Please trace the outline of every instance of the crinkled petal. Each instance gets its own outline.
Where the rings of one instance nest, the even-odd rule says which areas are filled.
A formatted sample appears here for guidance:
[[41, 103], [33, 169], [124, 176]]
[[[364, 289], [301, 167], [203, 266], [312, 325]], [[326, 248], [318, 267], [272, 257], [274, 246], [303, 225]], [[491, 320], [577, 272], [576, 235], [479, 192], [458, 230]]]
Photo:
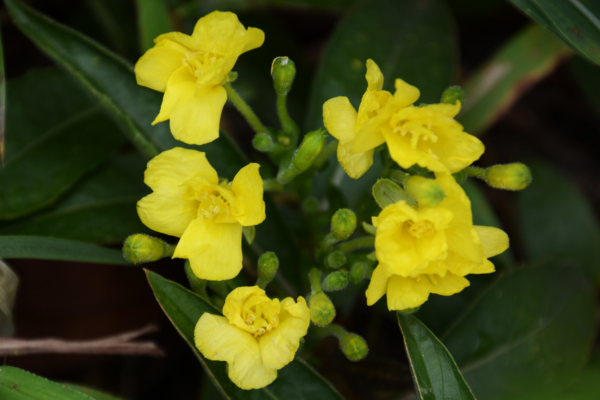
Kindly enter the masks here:
[[284, 299], [281, 303], [281, 311], [279, 324], [276, 328], [262, 336], [259, 341], [264, 365], [270, 368], [277, 369], [281, 369], [295, 358], [294, 356], [299, 347], [300, 338], [306, 336], [310, 321], [310, 315], [308, 307], [303, 297], [298, 297], [297, 303], [291, 298]]
[[208, 359], [218, 361], [226, 361], [229, 365], [229, 378], [239, 387], [246, 390], [263, 388], [273, 382], [277, 376], [277, 371], [264, 365], [262, 360], [260, 346], [257, 340], [250, 334], [230, 324], [226, 318], [208, 313], [204, 313], [198, 322], [195, 329], [195, 343], [200, 352]]
[[367, 71], [366, 75], [366, 79], [368, 83], [368, 90], [377, 91], [381, 91], [384, 83], [384, 77], [380, 69], [376, 63], [372, 60], [368, 59], [366, 63]]
[[392, 131], [392, 130], [389, 126], [385, 126], [381, 129], [392, 158], [395, 161], [403, 168], [409, 168], [416, 164], [423, 166], [427, 166], [427, 160], [431, 156], [418, 148], [413, 149], [411, 146], [411, 139], [410, 135], [403, 136]]
[[509, 248], [509, 237], [505, 232], [498, 228], [487, 226], [474, 226], [480, 237], [483, 248], [483, 253], [485, 258], [489, 258], [502, 253]]
[[189, 98], [193, 97], [196, 89], [196, 78], [189, 67], [186, 65], [182, 65], [174, 71], [166, 83], [165, 95], [161, 104], [160, 112], [152, 123], [152, 125], [168, 120], [179, 103], [189, 101]]
[[476, 137], [462, 131], [462, 129], [450, 128], [434, 128], [433, 130], [438, 136], [438, 141], [434, 143], [429, 143], [428, 145], [431, 151], [448, 170], [452, 173], [457, 172], [467, 167], [480, 158], [484, 152], [485, 148], [482, 142]]
[[243, 52], [248, 51], [257, 47], [261, 46], [264, 41], [264, 33], [260, 30], [255, 28], [251, 28], [247, 31], [239, 21], [236, 14], [229, 12], [214, 11], [200, 19], [195, 26], [192, 36], [195, 40], [199, 41], [203, 51], [217, 52], [221, 54], [238, 56]]
[[493, 263], [488, 260], [486, 260], [478, 267], [477, 267], [470, 272], [472, 274], [486, 274], [495, 272], [495, 267]]
[[236, 202], [242, 213], [241, 215], [235, 216], [238, 222], [243, 226], [253, 226], [261, 223], [266, 219], [265, 208], [265, 203], [263, 199], [263, 181], [259, 173], [260, 164], [255, 163], [251, 163], [240, 170], [236, 175], [232, 183], [232, 189], [235, 195]]
[[415, 87], [407, 83], [401, 79], [395, 79], [395, 91], [393, 100], [396, 110], [406, 107], [416, 102], [420, 96], [420, 91]]
[[211, 219], [196, 219], [191, 222], [178, 243], [173, 257], [189, 259], [192, 269], [198, 278], [218, 281], [231, 279], [238, 275], [242, 268], [242, 251], [241, 247], [242, 227], [239, 223], [218, 223]]
[[172, 32], [163, 34], [154, 39], [155, 44], [159, 45], [166, 41], [170, 41], [179, 45], [188, 50], [196, 51], [201, 50], [200, 46], [200, 42], [198, 41], [192, 36], [179, 32]]
[[458, 293], [470, 285], [469, 281], [465, 278], [461, 276], [457, 276], [451, 273], [447, 273], [444, 277], [428, 276], [428, 279], [432, 282], [431, 288], [431, 292], [439, 295], [450, 296], [454, 294]]
[[421, 306], [428, 299], [432, 285], [426, 275], [418, 278], [407, 278], [395, 275], [389, 278], [387, 290], [387, 302], [389, 311], [398, 310], [402, 310], [409, 309]]
[[375, 268], [372, 275], [371, 280], [366, 292], [367, 301], [367, 305], [371, 306], [377, 302], [382, 296], [386, 294], [386, 291], [388, 283], [388, 277], [383, 266], [380, 265]]
[[263, 31], [257, 28], [247, 27], [246, 43], [243, 49], [242, 48], [242, 53], [255, 49], [263, 45], [265, 39], [265, 35]]
[[330, 134], [341, 142], [349, 142], [354, 140], [356, 134], [355, 129], [357, 113], [347, 97], [336, 97], [326, 101], [323, 105], [323, 118], [324, 126]]
[[186, 48], [170, 40], [163, 40], [147, 51], [137, 62], [134, 69], [138, 85], [144, 86], [160, 92], [165, 92], [167, 82], [171, 76], [182, 64], [182, 60], [185, 56]]
[[373, 157], [374, 151], [373, 149], [358, 153], [353, 154], [351, 151], [353, 144], [352, 140], [349, 142], [341, 142], [338, 144], [337, 155], [338, 161], [345, 172], [353, 179], [358, 179], [367, 172], [373, 163]]
[[458, 99], [454, 105], [450, 104], [441, 103], [435, 104], [431, 104], [425, 107], [435, 113], [438, 113], [450, 118], [454, 118], [461, 110], [461, 104]]

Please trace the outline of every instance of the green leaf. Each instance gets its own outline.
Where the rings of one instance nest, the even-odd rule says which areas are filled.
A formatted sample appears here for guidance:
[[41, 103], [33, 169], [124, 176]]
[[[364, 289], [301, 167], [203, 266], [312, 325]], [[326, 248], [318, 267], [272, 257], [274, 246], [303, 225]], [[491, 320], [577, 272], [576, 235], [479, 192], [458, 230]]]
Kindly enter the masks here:
[[484, 293], [451, 329], [445, 337], [444, 342], [456, 361], [478, 400], [529, 400], [535, 395], [544, 398], [565, 388], [574, 378], [583, 366], [596, 333], [596, 313], [595, 298], [592, 287], [579, 269], [549, 263], [519, 269], [502, 277]]
[[31, 236], [0, 236], [0, 259], [20, 258], [35, 259], [44, 259], [109, 264], [133, 266], [134, 265], [123, 258], [121, 251], [106, 248], [86, 243], [70, 240], [54, 238]]
[[106, 394], [98, 390], [83, 386], [70, 383], [64, 383], [66, 386], [92, 398], [95, 400], [121, 400], [114, 396]]
[[154, 39], [162, 34], [174, 31], [169, 19], [169, 15], [165, 0], [136, 0], [136, 2], [138, 13], [138, 24], [141, 50], [144, 52], [148, 50], [154, 46]]
[[600, 76], [600, 67], [589, 63], [578, 57], [574, 57], [569, 63], [569, 65], [572, 75], [579, 87], [584, 93], [593, 109], [593, 114], [595, 115], [597, 122], [600, 122], [600, 80], [596, 79], [599, 74]]
[[55, 202], [57, 198], [76, 183], [81, 177], [115, 152], [125, 142], [116, 127], [62, 72], [54, 69], [32, 71], [22, 77], [8, 82], [8, 94], [6, 156], [4, 166], [0, 171], [0, 185], [4, 190], [0, 191], [0, 219], [14, 219], [38, 210]]
[[[41, 377], [15, 367], [3, 366], [0, 369], [0, 398], [4, 400], [95, 400], [93, 398], [65, 385], [53, 382]], [[101, 398], [97, 400], [105, 400]]]
[[4, 161], [5, 141], [5, 117], [6, 95], [6, 80], [4, 70], [4, 66], [3, 45], [1, 35], [0, 37], [0, 165], [4, 166], [3, 165]]
[[598, 394], [600, 391], [600, 355], [597, 351], [592, 353], [591, 359], [581, 372], [578, 375], [574, 382], [565, 390], [545, 398], [533, 396], [530, 400], [597, 400]]
[[465, 131], [475, 135], [482, 133], [507, 111], [514, 102], [529, 88], [544, 78], [555, 69], [558, 64], [571, 54], [570, 50], [554, 37], [542, 28], [532, 24], [519, 32], [507, 43], [478, 71], [463, 85], [467, 95], [466, 102], [457, 119], [464, 125]]
[[456, 73], [457, 50], [454, 23], [449, 10], [442, 1], [434, 0], [425, 2], [382, 0], [371, 0], [358, 3], [356, 7], [350, 8], [335, 30], [324, 51], [320, 67], [312, 84], [309, 108], [305, 126], [306, 130], [312, 130], [323, 125], [322, 118], [323, 103], [329, 99], [339, 96], [347, 96], [356, 109], [367, 86], [365, 76], [367, 59], [372, 59], [377, 63], [385, 77], [384, 89], [393, 92], [395, 78], [399, 78], [417, 87], [421, 92], [420, 102], [430, 103], [439, 102], [443, 90], [452, 83]]
[[522, 238], [527, 256], [531, 260], [562, 258], [576, 262], [590, 277], [596, 284], [600, 283], [600, 255], [597, 251], [600, 247], [600, 230], [594, 210], [583, 194], [571, 181], [549, 165], [537, 161], [528, 164], [531, 168], [534, 179], [530, 187], [518, 194], [518, 208], [522, 230]]
[[439, 340], [419, 319], [412, 315], [397, 313], [399, 324], [403, 334], [406, 349], [416, 386], [417, 392], [422, 400], [436, 400], [453, 399], [460, 400], [475, 399], [452, 357], [446, 348]]
[[141, 198], [150, 193], [150, 189], [143, 183], [143, 176], [146, 164], [142, 158], [136, 155], [121, 155], [114, 158], [77, 185], [53, 206], [43, 212], [0, 228], [0, 234], [9, 235], [32, 235], [56, 237], [96, 243], [112, 243], [121, 242], [132, 233], [153, 233], [142, 224], [136, 210], [136, 204]]
[[508, 0], [514, 5], [535, 21], [551, 32], [574, 50], [595, 63], [600, 65], [600, 3], [594, 0]]
[[217, 315], [222, 315], [219, 311], [199, 296], [176, 283], [165, 279], [155, 273], [146, 270], [147, 277], [157, 299], [163, 310], [178, 331], [192, 349], [202, 365], [204, 369], [223, 397], [227, 399], [280, 399], [303, 398], [317, 398], [321, 400], [342, 399], [341, 395], [325, 380], [305, 362], [297, 358], [277, 373], [278, 377], [275, 382], [263, 389], [247, 391], [240, 389], [231, 382], [227, 375], [225, 362], [207, 360], [196, 348], [194, 338], [194, 330], [197, 322], [205, 312]]

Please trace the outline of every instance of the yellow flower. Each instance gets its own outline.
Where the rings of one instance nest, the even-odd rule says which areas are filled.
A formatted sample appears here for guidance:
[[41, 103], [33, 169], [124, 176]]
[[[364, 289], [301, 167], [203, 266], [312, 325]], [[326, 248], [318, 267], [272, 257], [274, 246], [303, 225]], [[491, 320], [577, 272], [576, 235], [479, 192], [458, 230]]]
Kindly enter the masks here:
[[373, 162], [373, 148], [355, 154], [351, 152], [357, 133], [361, 127], [384, 107], [392, 96], [389, 92], [381, 90], [383, 85], [384, 78], [377, 64], [369, 59], [366, 64], [367, 68], [366, 76], [368, 87], [362, 98], [358, 114], [347, 97], [334, 97], [323, 104], [323, 113], [324, 125], [331, 135], [339, 140], [337, 155], [341, 166], [351, 178], [357, 179], [365, 173], [371, 166]]
[[426, 207], [412, 208], [403, 201], [388, 206], [372, 221], [377, 230], [375, 243], [376, 253], [379, 264], [374, 272], [366, 294], [368, 304], [372, 305], [386, 293], [389, 310], [400, 310], [419, 306], [427, 300], [430, 293], [434, 293], [447, 296], [457, 293], [469, 285], [466, 275], [494, 272], [494, 265], [487, 259], [501, 253], [508, 248], [508, 237], [501, 229], [473, 225], [470, 202], [467, 196], [451, 175], [447, 172], [438, 174], [436, 180], [444, 190], [446, 198], [435, 207]]
[[170, 119], [171, 132], [175, 138], [189, 144], [205, 144], [218, 138], [221, 113], [227, 98], [226, 92], [222, 85], [239, 57], [243, 53], [261, 46], [264, 41], [264, 32], [255, 28], [245, 29], [234, 13], [214, 11], [198, 21], [191, 36], [176, 32], [161, 35], [155, 39], [155, 46], [144, 54], [135, 66], [137, 84], [165, 93], [159, 114], [152, 125]]
[[455, 105], [445, 104], [434, 104], [422, 106], [413, 106], [420, 94], [418, 89], [397, 78], [395, 82], [396, 91], [393, 97], [379, 113], [362, 126], [357, 132], [351, 153], [362, 154], [386, 142], [392, 158], [403, 168], [408, 168], [415, 164], [440, 172], [448, 170], [452, 173], [462, 170], [480, 157], [484, 151], [484, 147], [480, 140], [470, 134], [463, 132], [463, 127], [453, 119], [460, 112], [461, 105], [458, 100]]
[[235, 288], [227, 297], [222, 311], [225, 317], [204, 313], [195, 327], [195, 343], [200, 352], [209, 360], [227, 361], [229, 365], [229, 378], [241, 389], [257, 389], [267, 386], [277, 378], [277, 371], [292, 361], [299, 346], [299, 339], [306, 335], [310, 322], [309, 310], [303, 297], [298, 297], [297, 302], [290, 298], [282, 300], [268, 298], [263, 290], [256, 286]]
[[181, 238], [175, 250], [173, 258], [188, 258], [194, 272], [199, 278], [211, 280], [224, 280], [234, 278], [242, 268], [242, 227], [260, 224], [265, 218], [265, 204], [263, 200], [263, 183], [258, 171], [260, 165], [251, 163], [239, 171], [232, 182], [219, 181], [217, 173], [206, 159], [205, 153], [181, 148], [174, 148], [159, 155], [149, 162], [145, 174], [145, 182], [154, 192], [138, 202], [137, 208], [139, 216], [144, 224], [155, 231]]

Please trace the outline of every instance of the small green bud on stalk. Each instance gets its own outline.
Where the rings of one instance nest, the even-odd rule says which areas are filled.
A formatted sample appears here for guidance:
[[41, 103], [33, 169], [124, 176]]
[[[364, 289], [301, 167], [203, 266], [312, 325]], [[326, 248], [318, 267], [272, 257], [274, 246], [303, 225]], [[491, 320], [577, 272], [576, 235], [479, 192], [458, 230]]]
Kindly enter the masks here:
[[333, 320], [335, 318], [336, 312], [335, 308], [328, 296], [322, 292], [318, 292], [310, 296], [309, 301], [309, 305], [310, 317], [313, 323], [318, 326], [325, 326], [330, 324]]
[[231, 83], [236, 81], [238, 77], [238, 72], [234, 71], [231, 71], [228, 75], [226, 79], [226, 82]]
[[460, 101], [461, 107], [464, 106], [466, 99], [466, 94], [464, 90], [459, 86], [451, 86], [446, 89], [443, 93], [441, 97], [441, 103], [443, 103], [455, 105], [457, 100]]
[[446, 196], [443, 189], [439, 183], [434, 180], [425, 178], [420, 176], [412, 176], [406, 181], [405, 186], [406, 192], [413, 198], [417, 200], [419, 206], [434, 207], [441, 203]]
[[252, 143], [255, 149], [261, 152], [268, 152], [273, 148], [274, 144], [273, 140], [269, 134], [261, 132], [256, 134], [253, 139]]
[[347, 240], [353, 233], [356, 227], [356, 216], [354, 212], [348, 209], [339, 209], [332, 218], [331, 225], [331, 231], [334, 237], [338, 240]]
[[198, 278], [194, 273], [191, 267], [189, 260], [186, 260], [185, 265], [185, 270], [190, 286], [194, 292], [204, 299], [209, 300], [206, 292], [207, 282], [206, 280]]
[[516, 191], [525, 189], [532, 181], [532, 175], [530, 169], [525, 164], [519, 163], [510, 163], [512, 164], [498, 165], [487, 168], [486, 181], [493, 188]]
[[400, 201], [406, 201], [407, 204], [413, 207], [417, 206], [416, 200], [409, 196], [399, 185], [388, 179], [380, 179], [375, 184], [372, 189], [373, 196], [378, 204], [382, 209], [389, 205], [394, 204]]
[[352, 333], [348, 333], [340, 339], [340, 347], [345, 356], [351, 361], [359, 361], [363, 359], [367, 356], [369, 349], [367, 344], [365, 340], [360, 336], [356, 334]]
[[329, 268], [333, 269], [337, 269], [341, 267], [347, 263], [347, 259], [345, 253], [341, 251], [337, 250], [336, 250], [327, 255], [326, 259], [326, 263]]
[[170, 245], [160, 239], [143, 234], [135, 234], [128, 237], [123, 244], [123, 254], [125, 258], [135, 264], [151, 262], [167, 257], [172, 257], [176, 246]]
[[295, 65], [293, 61], [287, 57], [278, 57], [272, 62], [271, 73], [273, 79], [275, 91], [281, 95], [287, 96], [292, 86], [295, 77], [296, 71]]
[[351, 281], [355, 284], [357, 284], [366, 278], [369, 269], [368, 265], [364, 262], [355, 262], [357, 263], [353, 264], [350, 270], [349, 277], [350, 281]]
[[278, 268], [279, 264], [279, 260], [275, 253], [271, 252], [267, 252], [262, 254], [258, 261], [258, 279], [256, 284], [262, 289], [265, 289], [268, 284], [275, 278]]
[[303, 140], [295, 154], [293, 156], [288, 168], [281, 169], [277, 178], [281, 183], [287, 183], [295, 177], [309, 168], [325, 147], [327, 132], [321, 128], [305, 135]]
[[326, 292], [330, 292], [342, 290], [347, 287], [348, 281], [348, 271], [336, 271], [331, 273], [326, 276], [322, 283], [322, 290]]

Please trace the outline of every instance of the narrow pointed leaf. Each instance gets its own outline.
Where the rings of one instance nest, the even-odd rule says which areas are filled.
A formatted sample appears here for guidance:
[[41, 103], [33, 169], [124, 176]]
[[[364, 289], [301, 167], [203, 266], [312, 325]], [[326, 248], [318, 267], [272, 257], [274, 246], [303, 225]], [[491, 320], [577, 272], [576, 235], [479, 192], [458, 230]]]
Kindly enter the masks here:
[[178, 331], [192, 349], [202, 365], [205, 371], [222, 396], [226, 399], [269, 399], [316, 398], [324, 400], [339, 400], [344, 398], [333, 387], [304, 361], [297, 358], [278, 372], [278, 378], [270, 385], [262, 389], [246, 391], [239, 388], [230, 381], [227, 375], [225, 362], [207, 360], [196, 348], [194, 338], [194, 329], [202, 314], [206, 312], [221, 316], [221, 312], [199, 296], [176, 283], [168, 280], [151, 271], [146, 271], [147, 277], [157, 299], [163, 310]]
[[[3, 365], [0, 369], [0, 398], [7, 400], [97, 400], [84, 394], [75, 389], [63, 384], [56, 383], [18, 368]], [[104, 400], [99, 398], [98, 400]]]
[[174, 31], [169, 20], [169, 15], [165, 0], [136, 0], [138, 15], [138, 22], [140, 46], [143, 53], [154, 46], [154, 38], [155, 38], [162, 34]]

